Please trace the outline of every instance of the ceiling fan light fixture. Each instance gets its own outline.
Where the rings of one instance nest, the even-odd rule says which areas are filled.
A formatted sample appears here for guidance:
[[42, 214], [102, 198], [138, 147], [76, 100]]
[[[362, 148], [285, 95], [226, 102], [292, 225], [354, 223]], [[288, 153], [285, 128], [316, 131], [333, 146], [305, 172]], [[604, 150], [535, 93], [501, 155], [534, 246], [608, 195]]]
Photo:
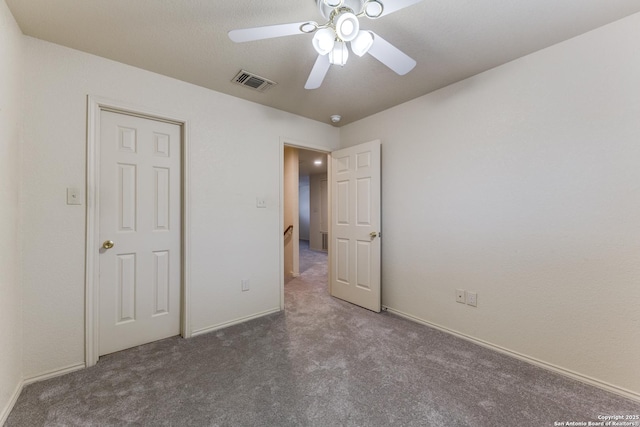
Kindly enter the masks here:
[[[375, 19], [424, 1], [422, 0], [314, 0], [320, 14], [325, 20], [323, 24], [312, 21], [308, 21], [235, 29], [227, 32], [231, 41], [238, 43], [302, 34], [312, 34], [312, 44], [318, 55], [304, 87], [310, 90], [319, 88], [324, 80], [332, 65], [346, 66], [350, 49], [356, 56], [362, 56], [367, 53], [400, 76], [405, 75], [418, 65], [416, 61], [405, 53], [372, 31], [360, 31], [359, 18], [364, 17]], [[248, 82], [255, 83], [254, 79]]]
[[379, 18], [382, 14], [384, 10], [384, 6], [380, 1], [376, 0], [368, 0], [363, 4], [363, 9], [364, 13], [368, 18], [373, 19]]
[[318, 29], [318, 25], [316, 22], [310, 21], [304, 23], [300, 25], [300, 31], [304, 33], [312, 33]]
[[348, 59], [349, 52], [345, 42], [339, 41], [335, 43], [333, 50], [329, 54], [329, 60], [330, 64], [344, 66]]
[[359, 21], [356, 15], [351, 12], [345, 11], [338, 15], [335, 21], [335, 27], [337, 36], [342, 40], [347, 42], [352, 40], [358, 35], [359, 31]]
[[337, 8], [342, 6], [343, 2], [343, 0], [324, 0], [324, 3], [328, 6], [332, 8]]
[[373, 36], [370, 31], [363, 30], [358, 33], [355, 39], [351, 43], [351, 49], [357, 56], [361, 57], [368, 52], [373, 43]]
[[333, 50], [335, 43], [335, 33], [333, 29], [329, 28], [324, 28], [316, 32], [312, 40], [312, 44], [315, 50], [321, 55], [325, 55], [329, 53]]

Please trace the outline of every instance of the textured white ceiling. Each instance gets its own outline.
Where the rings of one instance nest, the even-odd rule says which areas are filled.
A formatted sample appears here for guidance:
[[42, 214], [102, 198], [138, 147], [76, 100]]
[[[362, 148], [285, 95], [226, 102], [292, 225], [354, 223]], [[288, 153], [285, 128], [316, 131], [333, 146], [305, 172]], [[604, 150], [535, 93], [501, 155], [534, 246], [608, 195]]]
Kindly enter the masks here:
[[[228, 94], [328, 123], [330, 114], [341, 114], [340, 126], [391, 107], [504, 63], [640, 11], [640, 0], [428, 0], [376, 20], [363, 19], [362, 27], [374, 31], [418, 61], [415, 69], [405, 76], [399, 76], [367, 54], [361, 59], [352, 54], [345, 67], [332, 66], [321, 88], [309, 91], [303, 88], [317, 55], [311, 45], [311, 35], [299, 35], [239, 44], [230, 41], [226, 33], [232, 29], [321, 19], [314, 0], [172, 0], [5, 0], [24, 34], [118, 61]], [[279, 83], [265, 93], [258, 93], [229, 82], [241, 68]]]

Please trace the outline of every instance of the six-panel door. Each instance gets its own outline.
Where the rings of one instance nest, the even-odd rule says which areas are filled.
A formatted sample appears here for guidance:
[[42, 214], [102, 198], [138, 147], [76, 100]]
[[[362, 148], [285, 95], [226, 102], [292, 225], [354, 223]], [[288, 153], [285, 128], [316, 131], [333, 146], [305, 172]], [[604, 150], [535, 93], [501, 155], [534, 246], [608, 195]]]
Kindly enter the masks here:
[[380, 215], [380, 141], [375, 141], [333, 152], [331, 156], [331, 206], [332, 210], [331, 223], [331, 263], [330, 278], [332, 295], [376, 312], [380, 311]]
[[111, 249], [100, 248], [99, 313], [99, 354], [103, 355], [149, 342], [176, 335], [180, 333], [181, 243], [181, 128], [175, 124], [106, 111], [102, 111], [100, 121], [100, 183], [99, 188], [100, 242], [114, 241]]

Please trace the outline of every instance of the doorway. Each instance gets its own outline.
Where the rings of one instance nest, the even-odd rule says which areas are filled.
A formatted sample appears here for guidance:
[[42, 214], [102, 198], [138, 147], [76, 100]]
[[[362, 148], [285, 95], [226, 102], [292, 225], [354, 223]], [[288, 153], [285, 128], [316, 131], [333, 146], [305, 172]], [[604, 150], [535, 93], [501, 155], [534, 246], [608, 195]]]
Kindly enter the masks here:
[[298, 150], [299, 173], [299, 226], [300, 230], [299, 239], [299, 274], [303, 273], [314, 265], [321, 262], [327, 263], [328, 241], [328, 203], [327, 158], [326, 154], [308, 150]]
[[86, 324], [86, 366], [93, 366], [101, 355], [176, 335], [188, 336], [187, 311], [188, 280], [184, 266], [188, 259], [187, 229], [189, 208], [186, 195], [188, 174], [186, 125], [184, 121], [160, 116], [89, 96], [87, 162]]
[[[326, 157], [327, 164], [328, 252], [328, 272], [327, 288], [332, 296], [376, 312], [381, 309], [381, 150], [379, 139], [327, 153], [322, 150], [309, 150], [331, 155]], [[299, 275], [299, 252], [300, 248], [299, 233], [299, 150], [306, 147], [289, 145], [283, 141], [281, 145], [282, 165], [281, 173], [282, 229], [284, 235], [280, 253], [282, 273], [281, 288], [281, 309], [285, 309], [285, 284]]]
[[318, 263], [327, 263], [328, 241], [328, 208], [327, 153], [303, 148], [285, 145], [283, 151], [283, 237], [284, 241], [283, 260], [283, 276], [285, 284], [302, 274], [312, 266]]

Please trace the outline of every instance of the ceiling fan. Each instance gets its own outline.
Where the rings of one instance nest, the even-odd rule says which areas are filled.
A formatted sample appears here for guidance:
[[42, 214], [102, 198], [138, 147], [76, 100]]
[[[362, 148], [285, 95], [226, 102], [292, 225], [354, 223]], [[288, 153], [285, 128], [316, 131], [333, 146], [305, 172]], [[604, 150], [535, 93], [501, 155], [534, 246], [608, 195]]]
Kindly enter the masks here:
[[423, 0], [316, 0], [320, 13], [327, 21], [324, 25], [311, 21], [232, 30], [228, 34], [231, 40], [238, 43], [299, 34], [308, 34], [315, 33], [312, 40], [313, 47], [319, 54], [305, 85], [305, 89], [315, 89], [320, 87], [331, 65], [345, 66], [349, 55], [348, 42], [353, 53], [360, 57], [368, 53], [399, 75], [405, 75], [415, 67], [416, 61], [372, 31], [361, 30], [359, 18], [364, 17], [371, 19], [376, 19], [417, 3]]

